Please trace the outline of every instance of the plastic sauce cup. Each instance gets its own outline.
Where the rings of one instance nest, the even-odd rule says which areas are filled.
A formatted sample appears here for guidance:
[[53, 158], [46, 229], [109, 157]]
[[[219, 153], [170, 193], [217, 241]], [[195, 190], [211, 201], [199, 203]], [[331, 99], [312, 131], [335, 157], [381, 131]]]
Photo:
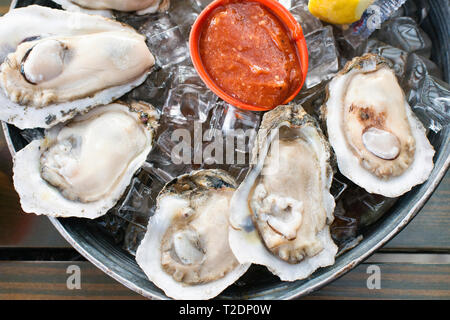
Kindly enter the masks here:
[[[202, 62], [199, 50], [199, 44], [203, 26], [205, 22], [214, 9], [231, 1], [229, 0], [215, 0], [206, 7], [199, 15], [192, 28], [189, 41], [190, 53], [193, 64], [200, 77], [203, 81], [215, 94], [228, 103], [241, 109], [255, 111], [266, 111], [274, 108], [250, 105], [239, 100], [227, 93], [215, 83], [206, 70]], [[302, 77], [300, 84], [296, 90], [285, 100], [283, 104], [290, 102], [300, 91], [305, 81], [308, 69], [308, 52], [306, 43], [302, 28], [289, 11], [281, 4], [275, 0], [244, 0], [246, 1], [257, 2], [261, 4], [271, 11], [286, 27], [290, 34], [291, 39], [294, 41], [297, 51], [300, 63]]]

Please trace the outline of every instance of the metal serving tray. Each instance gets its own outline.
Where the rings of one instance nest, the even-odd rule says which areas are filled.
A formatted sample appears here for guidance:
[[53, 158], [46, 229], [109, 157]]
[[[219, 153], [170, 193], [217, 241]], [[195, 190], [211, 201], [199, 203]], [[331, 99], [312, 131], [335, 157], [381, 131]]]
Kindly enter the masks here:
[[[318, 269], [309, 279], [293, 282], [282, 282], [271, 276], [261, 279], [261, 274], [267, 274], [257, 266], [251, 268], [243, 284], [230, 286], [219, 298], [228, 299], [292, 299], [309, 293], [340, 277], [367, 258], [391, 239], [410, 222], [424, 205], [438, 185], [449, 167], [450, 159], [450, 129], [447, 125], [442, 131], [429, 137], [436, 151], [435, 158], [435, 167], [427, 181], [401, 197], [387, 214], [365, 231], [363, 240], [354, 248], [338, 257], [334, 265], [326, 268]], [[128, 253], [116, 244], [106, 235], [98, 232], [97, 228], [89, 221], [74, 218], [64, 219], [49, 218], [50, 220], [63, 237], [82, 255], [100, 269], [127, 287], [150, 299], [167, 299], [163, 292], [151, 283], [136, 263], [133, 256]], [[434, 42], [440, 45], [433, 47], [432, 59], [442, 68], [445, 81], [449, 82], [450, 76], [449, 58], [450, 54], [450, 10], [447, 1], [430, 1], [431, 12], [422, 26]], [[11, 154], [24, 147], [24, 141], [15, 127], [2, 123], [3, 128]], [[37, 1], [19, 0], [18, 4], [22, 6], [34, 3], [44, 4], [48, 1]]]

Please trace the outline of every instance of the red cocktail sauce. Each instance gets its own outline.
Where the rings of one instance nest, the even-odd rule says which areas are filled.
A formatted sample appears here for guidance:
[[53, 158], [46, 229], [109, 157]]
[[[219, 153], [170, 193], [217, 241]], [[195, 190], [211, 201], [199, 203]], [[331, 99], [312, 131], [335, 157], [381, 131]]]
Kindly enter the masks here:
[[272, 108], [281, 104], [300, 86], [302, 79], [302, 73], [296, 45], [289, 32], [282, 22], [264, 6], [256, 2], [246, 1], [241, 2], [230, 1], [215, 9], [206, 20], [200, 37], [199, 48], [201, 61], [207, 72], [222, 90], [237, 99], [251, 105], [262, 107]]

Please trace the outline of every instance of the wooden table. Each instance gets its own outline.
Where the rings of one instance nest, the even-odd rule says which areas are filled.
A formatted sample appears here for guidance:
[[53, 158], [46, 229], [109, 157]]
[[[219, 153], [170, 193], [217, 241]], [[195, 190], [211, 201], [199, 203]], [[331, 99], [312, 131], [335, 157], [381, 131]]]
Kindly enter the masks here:
[[[12, 161], [2, 133], [0, 133], [0, 299], [143, 299], [141, 296], [128, 289], [105, 274], [83, 258], [58, 234], [47, 218], [23, 213], [20, 206], [18, 197], [12, 185]], [[447, 174], [431, 198], [415, 219], [398, 235], [368, 260], [342, 277], [303, 299], [450, 299], [450, 173]], [[66, 269], [74, 264], [81, 269], [81, 289], [69, 290], [66, 285], [69, 275]], [[369, 290], [367, 284], [371, 265], [379, 266], [381, 273], [381, 288]], [[9, 1], [0, 0], [0, 11], [5, 12], [9, 6]]]

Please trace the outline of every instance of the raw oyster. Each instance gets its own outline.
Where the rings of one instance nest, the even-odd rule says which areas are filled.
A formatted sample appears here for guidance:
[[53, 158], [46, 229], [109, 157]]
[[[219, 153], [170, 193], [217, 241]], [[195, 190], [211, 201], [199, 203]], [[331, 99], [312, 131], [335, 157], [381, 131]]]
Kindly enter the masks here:
[[[14, 52], [10, 53], [0, 67], [0, 85], [3, 89], [0, 95], [2, 106], [0, 110], [0, 120], [13, 124], [21, 129], [38, 127], [47, 128], [74, 117], [78, 112], [84, 112], [95, 106], [110, 103], [145, 81], [155, 61], [145, 42], [145, 37], [128, 27], [118, 28], [115, 22], [111, 30], [98, 32], [87, 29], [85, 35], [75, 31], [75, 35], [70, 35], [70, 30], [62, 28], [64, 36], [59, 35], [34, 38], [30, 38], [18, 45]], [[12, 15], [21, 18], [41, 13], [57, 19], [60, 13], [56, 14], [54, 9], [42, 10], [39, 6], [34, 6], [35, 10], [25, 12], [18, 10], [20, 14]], [[97, 22], [101, 25], [106, 19], [100, 17], [97, 21], [88, 19], [89, 15], [75, 14], [93, 25]], [[14, 37], [12, 44], [20, 38]], [[11, 21], [11, 15], [6, 20]], [[5, 22], [0, 18], [0, 24]], [[27, 24], [32, 29], [33, 25]]]
[[258, 141], [253, 150], [253, 163], [247, 176], [232, 198], [230, 208], [230, 245], [237, 259], [242, 263], [254, 263], [266, 266], [283, 281], [292, 281], [305, 278], [318, 268], [333, 264], [337, 248], [330, 236], [329, 227], [334, 218], [333, 214], [335, 202], [330, 190], [333, 174], [330, 164], [330, 148], [315, 120], [298, 105], [280, 106], [265, 114], [258, 135]]
[[58, 36], [64, 37], [68, 36], [83, 35], [101, 32], [116, 31], [127, 31], [133, 33], [137, 33], [133, 28], [122, 23], [109, 19], [103, 17], [55, 9], [37, 5], [32, 5], [25, 7], [11, 10], [6, 14], [0, 18], [0, 62], [2, 64], [8, 54], [15, 51], [18, 45], [27, 41], [41, 39], [49, 37]]
[[112, 10], [128, 12], [135, 12], [139, 15], [158, 12], [167, 10], [170, 5], [170, 0], [52, 0], [67, 10], [76, 11], [82, 11], [91, 14], [96, 14], [108, 17], [112, 17]]
[[329, 84], [327, 90], [327, 98], [322, 110], [322, 115], [325, 119], [330, 143], [334, 150], [340, 172], [355, 183], [370, 192], [383, 195], [387, 197], [397, 197], [410, 190], [413, 186], [423, 183], [429, 176], [433, 168], [433, 162], [434, 150], [426, 136], [426, 130], [420, 121], [416, 118], [407, 102], [394, 73], [390, 68], [387, 61], [375, 54], [367, 54], [361, 57], [354, 58]]
[[93, 219], [105, 214], [119, 199], [130, 182], [135, 172], [141, 167], [152, 147], [154, 132], [158, 125], [159, 114], [152, 106], [142, 102], [134, 102], [130, 104], [116, 103], [99, 107], [83, 115], [79, 115], [67, 123], [58, 125], [46, 131], [45, 139], [33, 141], [14, 156], [14, 185], [19, 195], [22, 207], [25, 212], [60, 217], [81, 217]]
[[228, 244], [228, 234], [229, 202], [235, 190], [236, 183], [232, 177], [222, 170], [201, 170], [180, 176], [167, 184], [160, 193], [157, 200], [157, 208], [154, 216], [150, 217], [146, 234], [137, 251], [136, 260], [151, 281], [165, 292], [167, 296], [177, 299], [206, 299], [213, 298], [238, 279], [249, 268], [248, 264], [241, 265], [234, 256]]

